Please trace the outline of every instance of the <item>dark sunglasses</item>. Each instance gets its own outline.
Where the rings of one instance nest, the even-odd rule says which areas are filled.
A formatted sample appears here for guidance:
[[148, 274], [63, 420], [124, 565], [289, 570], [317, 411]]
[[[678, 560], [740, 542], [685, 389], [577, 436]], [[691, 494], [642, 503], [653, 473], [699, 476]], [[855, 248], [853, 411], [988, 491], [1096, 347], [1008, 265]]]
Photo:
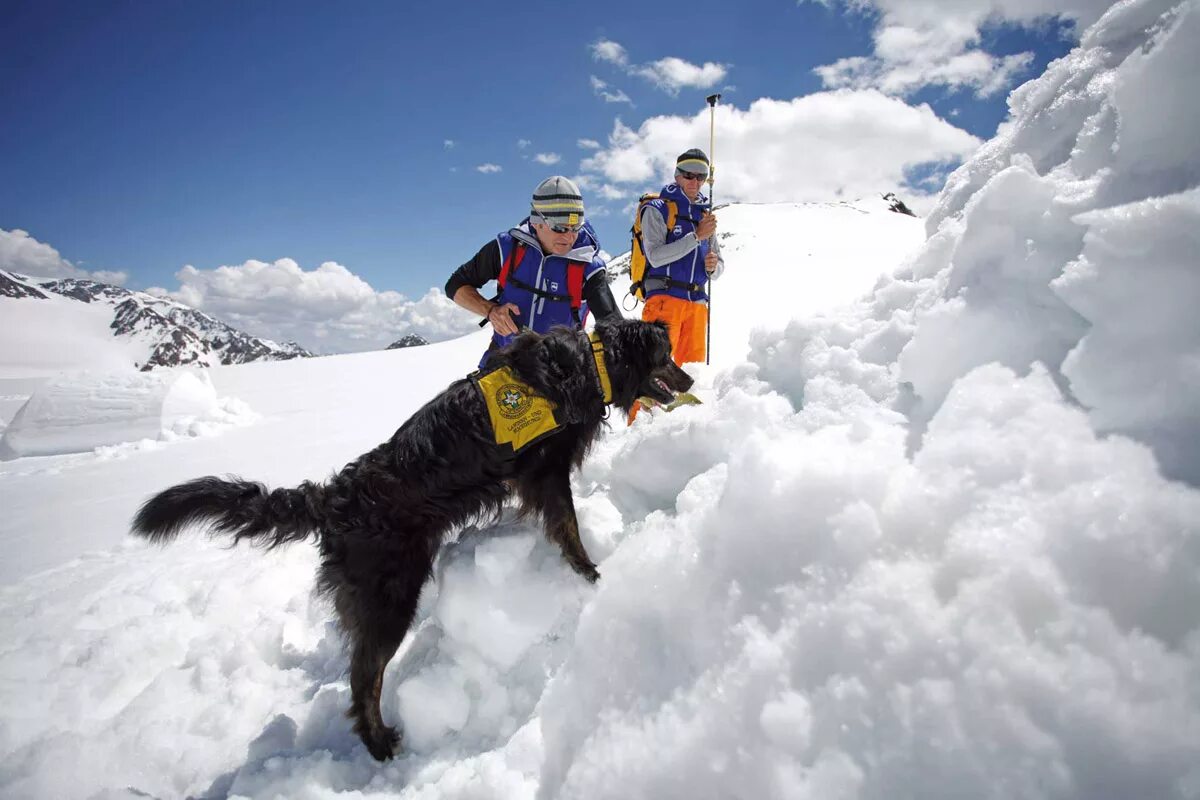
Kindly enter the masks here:
[[574, 226], [551, 223], [545, 216], [537, 215], [539, 220], [544, 224], [548, 226], [552, 232], [560, 234], [569, 233], [577, 233], [583, 226], [582, 222]]
[[695, 173], [679, 170], [679, 176], [685, 180], [698, 180], [703, 181], [707, 179], [707, 174]]

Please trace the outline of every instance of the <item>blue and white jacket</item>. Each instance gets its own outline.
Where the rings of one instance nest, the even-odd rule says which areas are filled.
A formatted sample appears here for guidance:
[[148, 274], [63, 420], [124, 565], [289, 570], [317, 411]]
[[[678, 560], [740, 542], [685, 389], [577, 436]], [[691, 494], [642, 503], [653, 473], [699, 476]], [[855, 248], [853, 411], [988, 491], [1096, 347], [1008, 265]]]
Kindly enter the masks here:
[[[501, 304], [513, 303], [521, 312], [513, 318], [519, 325], [539, 333], [545, 333], [555, 326], [581, 327], [586, 318], [587, 310], [586, 300], [581, 306], [578, 321], [571, 312], [567, 281], [568, 263], [581, 263], [583, 270], [582, 283], [586, 284], [595, 274], [605, 272], [605, 263], [599, 256], [598, 242], [588, 223], [581, 230], [572, 250], [563, 256], [544, 254], [536, 234], [526, 221], [507, 232], [497, 235], [501, 263], [507, 261], [517, 242], [525, 246], [523, 258], [512, 266], [506, 283], [495, 301]], [[501, 347], [509, 343], [513, 337], [493, 333], [493, 347]], [[532, 287], [541, 290], [542, 295], [532, 292]]]
[[[676, 183], [671, 183], [661, 189], [659, 199], [648, 202], [642, 212], [642, 246], [647, 258], [647, 267], [645, 277], [645, 293], [647, 298], [664, 294], [695, 302], [708, 302], [707, 283], [709, 277], [703, 264], [710, 249], [721, 256], [714, 236], [702, 241], [696, 240], [695, 231], [703, 212], [710, 210], [708, 198], [701, 193], [693, 203]], [[677, 213], [674, 227], [667, 231], [666, 226], [669, 214], [668, 199], [676, 205]], [[713, 277], [719, 275], [722, 262]]]

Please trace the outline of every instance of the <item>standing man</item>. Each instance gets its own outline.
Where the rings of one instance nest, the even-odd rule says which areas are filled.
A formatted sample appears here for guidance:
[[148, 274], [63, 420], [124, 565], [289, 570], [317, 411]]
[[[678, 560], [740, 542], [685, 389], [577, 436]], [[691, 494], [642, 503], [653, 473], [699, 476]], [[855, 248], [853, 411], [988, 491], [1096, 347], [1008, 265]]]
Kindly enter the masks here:
[[[674, 361], [680, 365], [705, 360], [707, 350], [706, 329], [708, 314], [707, 282], [722, 275], [724, 265], [715, 236], [717, 221], [710, 208], [708, 199], [700, 190], [710, 171], [709, 157], [701, 150], [693, 147], [677, 157], [674, 182], [662, 188], [658, 199], [647, 202], [640, 213], [641, 240], [647, 263], [644, 281], [645, 304], [642, 317], [646, 321], [663, 321], [669, 326]], [[675, 205], [675, 225], [668, 229], [669, 204]]]
[[[642, 284], [645, 298], [642, 319], [649, 322], [662, 321], [668, 326], [673, 358], [677, 365], [705, 361], [707, 351], [708, 281], [721, 275], [724, 265], [715, 236], [717, 221], [710, 208], [708, 199], [700, 190], [710, 171], [710, 160], [702, 150], [693, 147], [677, 157], [673, 183], [664, 186], [657, 199], [646, 201], [639, 212], [641, 245], [647, 264]], [[632, 424], [641, 406], [635, 402], [627, 421]], [[668, 229], [668, 221], [673, 215], [675, 225]]]
[[[540, 183], [533, 192], [530, 214], [522, 223], [485, 244], [473, 258], [458, 268], [448, 280], [444, 291], [456, 304], [480, 316], [493, 327], [493, 339], [478, 366], [484, 367], [492, 352], [508, 344], [522, 327], [542, 334], [561, 324], [581, 330], [589, 310], [601, 319], [620, 314], [608, 285], [605, 263], [599, 256], [599, 244], [586, 220], [583, 199], [576, 184], [564, 176], [553, 176]], [[496, 280], [500, 288], [495, 300], [487, 300], [477, 291], [491, 280]]]

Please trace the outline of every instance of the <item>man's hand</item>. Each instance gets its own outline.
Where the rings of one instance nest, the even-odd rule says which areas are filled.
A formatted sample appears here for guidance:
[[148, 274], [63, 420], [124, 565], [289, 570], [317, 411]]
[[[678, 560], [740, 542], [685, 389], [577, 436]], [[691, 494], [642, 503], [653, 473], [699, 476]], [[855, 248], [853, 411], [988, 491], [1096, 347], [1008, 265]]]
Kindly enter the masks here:
[[708, 274], [712, 274], [718, 267], [718, 257], [716, 252], [710, 250], [705, 257], [705, 269]]
[[708, 239], [716, 232], [717, 224], [717, 218], [710, 212], [704, 212], [701, 220], [696, 226], [695, 234], [698, 241], [702, 241]]
[[502, 305], [493, 305], [489, 311], [486, 318], [492, 325], [496, 333], [503, 335], [509, 335], [517, 333], [519, 328], [512, 318], [512, 314], [520, 315], [520, 310], [515, 304], [506, 303]]

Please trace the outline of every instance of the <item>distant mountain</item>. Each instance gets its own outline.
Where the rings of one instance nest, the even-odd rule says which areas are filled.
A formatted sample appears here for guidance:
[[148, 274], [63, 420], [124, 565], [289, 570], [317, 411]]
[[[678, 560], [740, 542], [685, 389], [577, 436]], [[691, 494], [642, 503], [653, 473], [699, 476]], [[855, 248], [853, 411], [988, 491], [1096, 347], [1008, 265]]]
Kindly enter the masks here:
[[[0, 298], [5, 298], [6, 314], [23, 326], [38, 329], [37, 339], [51, 345], [57, 341], [61, 347], [77, 348], [82, 337], [98, 338], [103, 330], [95, 323], [107, 321], [106, 329], [113, 338], [103, 360], [108, 365], [114, 356], [142, 370], [187, 365], [215, 366], [266, 360], [283, 360], [314, 355], [294, 342], [279, 343], [242, 332], [204, 313], [171, 300], [94, 281], [79, 279], [42, 280], [0, 270]], [[87, 342], [86, 351], [105, 347], [100, 342]], [[86, 358], [77, 366], [89, 366]]]
[[882, 195], [882, 199], [889, 203], [889, 210], [897, 213], [901, 213], [910, 216], [916, 217], [917, 215], [899, 198], [893, 192], [889, 192]]
[[32, 297], [38, 299], [47, 299], [46, 294], [26, 282], [19, 276], [0, 271], [0, 296], [14, 298]]
[[389, 345], [384, 349], [389, 350], [426, 345], [430, 343], [418, 334], [409, 334], [405, 336]]

